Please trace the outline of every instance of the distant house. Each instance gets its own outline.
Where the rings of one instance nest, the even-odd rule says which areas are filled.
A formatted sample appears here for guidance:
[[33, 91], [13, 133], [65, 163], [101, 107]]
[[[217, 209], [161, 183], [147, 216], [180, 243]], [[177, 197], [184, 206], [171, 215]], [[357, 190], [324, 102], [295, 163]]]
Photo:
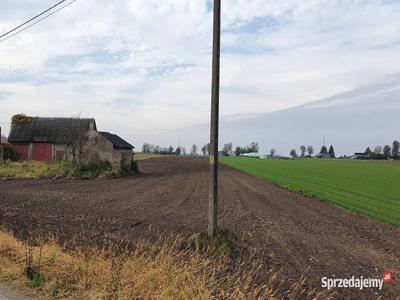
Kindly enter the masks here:
[[368, 153], [362, 152], [364, 153], [355, 153], [354, 152], [353, 159], [361, 159], [366, 160], [364, 159], [369, 159], [369, 157]]
[[116, 135], [105, 132], [98, 132], [95, 119], [67, 118], [45, 118], [36, 117], [32, 118], [26, 118], [20, 121], [12, 123], [11, 130], [7, 141], [12, 145], [16, 152], [18, 159], [23, 160], [51, 161], [62, 160], [67, 160], [82, 163], [95, 160], [100, 160], [109, 161], [115, 167], [123, 167], [131, 164], [134, 147]]

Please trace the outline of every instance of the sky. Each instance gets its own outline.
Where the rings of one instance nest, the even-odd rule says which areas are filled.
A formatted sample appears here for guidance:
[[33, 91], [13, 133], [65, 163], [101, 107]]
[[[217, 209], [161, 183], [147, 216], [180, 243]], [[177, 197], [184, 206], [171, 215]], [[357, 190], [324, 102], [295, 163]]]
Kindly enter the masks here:
[[[140, 148], [143, 142], [158, 143], [157, 139], [165, 134], [165, 129], [184, 128], [207, 122], [210, 116], [212, 25], [212, 2], [207, 0], [78, 0], [54, 15], [12, 38], [0, 43], [0, 124], [8, 134], [10, 117], [18, 112], [33, 116], [62, 117], [80, 116], [96, 118], [98, 129], [118, 134]], [[297, 1], [293, 0], [222, 0], [221, 102], [220, 113], [222, 117], [245, 114], [270, 112], [297, 106], [381, 80], [384, 76], [400, 72], [400, 1], [378, 0], [332, 0], [328, 1], [312, 0]], [[54, 4], [57, 0], [3, 0], [0, 4], [0, 33], [5, 32]], [[152, 137], [151, 141], [146, 140], [147, 131]], [[171, 144], [184, 143], [173, 140]]]

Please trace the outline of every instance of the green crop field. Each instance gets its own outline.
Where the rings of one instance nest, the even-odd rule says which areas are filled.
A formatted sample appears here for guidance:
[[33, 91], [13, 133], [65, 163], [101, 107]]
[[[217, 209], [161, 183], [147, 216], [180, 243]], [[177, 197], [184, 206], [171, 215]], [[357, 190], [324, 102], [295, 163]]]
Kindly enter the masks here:
[[280, 160], [282, 159], [265, 160], [246, 158], [224, 157], [219, 160], [229, 166], [297, 192], [335, 205], [400, 227], [400, 163], [391, 161], [371, 161], [312, 159]]

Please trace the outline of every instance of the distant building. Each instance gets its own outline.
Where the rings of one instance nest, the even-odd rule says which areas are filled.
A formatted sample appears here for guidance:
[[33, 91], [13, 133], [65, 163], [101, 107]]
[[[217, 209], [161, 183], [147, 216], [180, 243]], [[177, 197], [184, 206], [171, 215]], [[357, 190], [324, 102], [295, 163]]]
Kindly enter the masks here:
[[245, 157], [253, 158], [266, 159], [268, 158], [268, 155], [266, 154], [255, 152], [252, 152], [248, 153], [241, 153], [240, 156]]
[[369, 157], [368, 153], [362, 152], [364, 153], [355, 153], [354, 152], [353, 159], [361, 159], [366, 160], [364, 159], [369, 159]]
[[97, 129], [95, 119], [65, 118], [42, 118], [38, 117], [28, 118], [12, 123], [11, 130], [7, 141], [12, 145], [16, 152], [18, 159], [23, 160], [52, 161], [68, 160], [83, 163], [90, 161], [100, 160], [109, 161], [115, 167], [122, 167], [130, 165], [133, 157], [133, 146], [118, 136], [107, 132], [98, 132]]

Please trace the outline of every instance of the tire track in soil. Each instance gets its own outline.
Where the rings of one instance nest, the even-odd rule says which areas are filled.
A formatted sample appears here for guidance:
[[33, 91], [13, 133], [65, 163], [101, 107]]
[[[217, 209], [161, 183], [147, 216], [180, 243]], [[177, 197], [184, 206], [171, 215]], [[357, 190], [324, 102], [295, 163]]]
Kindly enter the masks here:
[[[134, 241], [139, 237], [156, 237], [157, 233], [179, 233], [187, 236], [193, 232], [206, 228], [208, 200], [208, 165], [206, 159], [165, 157], [140, 162], [141, 175], [135, 177], [97, 181], [53, 180], [20, 180], [0, 181], [0, 224], [14, 231], [19, 237], [29, 239], [28, 232], [40, 226], [59, 232], [61, 240], [66, 241], [81, 233], [101, 243], [103, 236]], [[297, 280], [309, 266], [309, 278], [307, 284], [311, 288], [319, 288], [322, 276], [348, 277], [361, 275], [374, 278], [380, 277], [387, 270], [400, 275], [400, 229], [368, 219], [312, 199], [307, 198], [227, 167], [220, 166], [220, 190], [219, 221], [222, 226], [231, 230], [248, 245], [264, 249], [266, 265], [283, 270], [282, 274], [291, 282]], [[380, 294], [386, 299], [393, 299], [400, 294], [399, 275], [385, 287], [383, 291], [339, 290], [343, 297], [353, 299], [376, 299]], [[149, 231], [149, 225], [158, 230]]]

